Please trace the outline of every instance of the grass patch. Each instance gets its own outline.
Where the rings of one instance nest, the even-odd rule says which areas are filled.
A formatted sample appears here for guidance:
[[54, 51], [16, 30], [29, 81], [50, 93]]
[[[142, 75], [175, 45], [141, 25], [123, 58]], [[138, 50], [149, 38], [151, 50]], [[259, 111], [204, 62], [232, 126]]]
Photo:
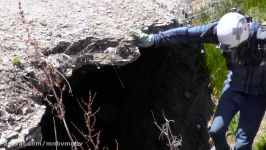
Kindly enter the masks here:
[[266, 133], [264, 133], [257, 143], [255, 145], [254, 150], [265, 150], [266, 148]]
[[14, 65], [18, 65], [21, 61], [21, 57], [19, 56], [15, 55], [11, 57], [11, 61]]
[[223, 86], [223, 83], [228, 73], [228, 69], [227, 68], [225, 59], [222, 55], [219, 49], [217, 49], [215, 45], [211, 44], [205, 44], [204, 46], [206, 53], [205, 58], [207, 67], [210, 73], [209, 76], [211, 80], [211, 85], [213, 89], [213, 95], [214, 93], [215, 97], [219, 97], [221, 94]]

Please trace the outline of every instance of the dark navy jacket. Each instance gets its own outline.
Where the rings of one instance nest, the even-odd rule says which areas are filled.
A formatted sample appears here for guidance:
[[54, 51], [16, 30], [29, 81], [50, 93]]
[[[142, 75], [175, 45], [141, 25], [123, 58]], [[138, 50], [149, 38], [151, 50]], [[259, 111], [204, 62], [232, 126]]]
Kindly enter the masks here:
[[[261, 25], [257, 22], [253, 20], [249, 21], [251, 31], [249, 38], [247, 42], [243, 42], [237, 49], [230, 51], [222, 50], [223, 55], [226, 59], [228, 67], [230, 71], [227, 80], [224, 82], [229, 84], [231, 88], [238, 91], [243, 92], [247, 94], [258, 95], [266, 95], [266, 40], [261, 40], [257, 39], [257, 30]], [[166, 46], [183, 45], [189, 44], [208, 43], [219, 44], [218, 38], [216, 33], [216, 29], [218, 22], [214, 22], [209, 24], [200, 26], [190, 27], [182, 27], [176, 28], [159, 33], [154, 35], [155, 39], [154, 47]]]

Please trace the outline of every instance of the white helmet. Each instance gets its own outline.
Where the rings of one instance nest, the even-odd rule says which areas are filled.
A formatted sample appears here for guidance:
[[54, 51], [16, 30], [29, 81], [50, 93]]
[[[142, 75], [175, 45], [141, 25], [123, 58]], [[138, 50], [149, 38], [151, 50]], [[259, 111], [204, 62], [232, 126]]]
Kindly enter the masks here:
[[232, 12], [225, 14], [219, 21], [217, 27], [217, 31], [218, 41], [223, 45], [229, 48], [233, 48], [237, 46], [244, 41], [248, 39], [249, 35], [249, 26], [244, 16], [238, 13], [234, 12]]

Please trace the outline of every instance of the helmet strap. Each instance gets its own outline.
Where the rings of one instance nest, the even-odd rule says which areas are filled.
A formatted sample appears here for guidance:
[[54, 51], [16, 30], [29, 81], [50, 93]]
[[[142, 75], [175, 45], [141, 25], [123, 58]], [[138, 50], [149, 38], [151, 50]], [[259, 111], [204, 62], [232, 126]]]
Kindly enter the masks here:
[[229, 52], [232, 50], [228, 47], [230, 46], [225, 44], [219, 43], [216, 48], [222, 49], [220, 50], [223, 52]]

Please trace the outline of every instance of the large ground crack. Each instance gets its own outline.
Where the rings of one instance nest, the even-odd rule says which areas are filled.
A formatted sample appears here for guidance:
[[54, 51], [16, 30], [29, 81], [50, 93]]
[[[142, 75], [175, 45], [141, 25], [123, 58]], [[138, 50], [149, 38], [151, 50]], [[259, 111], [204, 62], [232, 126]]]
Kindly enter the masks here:
[[[114, 149], [116, 145], [115, 140], [117, 140], [120, 149], [133, 150], [145, 150], [149, 149], [156, 150], [168, 149], [164, 141], [159, 140], [160, 133], [156, 126], [154, 125], [151, 110], [153, 111], [157, 120], [162, 122], [162, 110], [167, 118], [176, 121], [171, 126], [174, 134], [182, 137], [182, 149], [186, 150], [197, 149], [208, 149], [208, 142], [207, 121], [209, 120], [212, 110], [211, 99], [210, 97], [211, 91], [208, 87], [209, 80], [206, 73], [201, 67], [199, 61], [203, 55], [196, 51], [197, 47], [185, 48], [180, 47], [177, 48], [143, 49], [141, 57], [136, 61], [125, 66], [105, 66], [100, 68], [95, 65], [87, 65], [75, 71], [69, 81], [72, 87], [74, 96], [67, 93], [64, 94], [64, 104], [66, 108], [66, 115], [67, 121], [71, 122], [83, 131], [87, 131], [84, 124], [83, 111], [76, 101], [81, 99], [85, 100], [89, 97], [89, 92], [97, 93], [94, 101], [93, 110], [100, 109], [96, 116], [96, 130], [101, 131], [101, 147], [106, 146], [110, 149]], [[53, 124], [50, 111], [48, 109], [41, 123], [44, 141], [53, 141], [54, 137]], [[57, 119], [58, 138], [62, 141], [68, 140], [63, 127]], [[75, 137], [82, 141], [80, 135], [71, 124], [70, 129]]]

